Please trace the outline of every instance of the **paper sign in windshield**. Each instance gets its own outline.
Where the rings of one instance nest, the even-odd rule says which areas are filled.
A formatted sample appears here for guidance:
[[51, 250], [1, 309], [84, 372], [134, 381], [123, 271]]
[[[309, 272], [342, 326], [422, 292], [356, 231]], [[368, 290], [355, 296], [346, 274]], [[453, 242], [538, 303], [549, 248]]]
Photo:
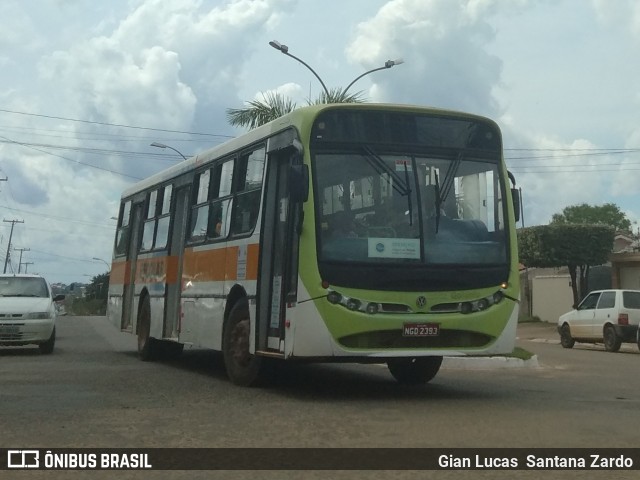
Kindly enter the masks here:
[[420, 244], [419, 239], [391, 238], [368, 238], [368, 254], [369, 258], [381, 258], [404, 259], [420, 259]]

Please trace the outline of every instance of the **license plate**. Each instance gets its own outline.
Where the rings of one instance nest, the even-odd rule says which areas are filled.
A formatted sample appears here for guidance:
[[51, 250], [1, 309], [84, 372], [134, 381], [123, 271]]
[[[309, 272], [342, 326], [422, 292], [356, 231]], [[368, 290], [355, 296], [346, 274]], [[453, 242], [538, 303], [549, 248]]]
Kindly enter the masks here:
[[419, 337], [438, 336], [440, 331], [440, 325], [435, 323], [407, 323], [403, 325], [403, 336], [408, 337]]
[[0, 326], [0, 333], [3, 334], [15, 334], [19, 333], [20, 329], [20, 327], [19, 326], [9, 325]]

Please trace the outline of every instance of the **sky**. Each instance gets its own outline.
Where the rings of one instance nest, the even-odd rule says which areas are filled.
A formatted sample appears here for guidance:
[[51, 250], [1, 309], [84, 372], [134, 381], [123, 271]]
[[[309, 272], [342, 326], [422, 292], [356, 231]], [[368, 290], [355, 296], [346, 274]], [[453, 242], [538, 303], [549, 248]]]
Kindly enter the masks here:
[[371, 102], [409, 103], [470, 112], [493, 118], [502, 128], [506, 162], [523, 194], [525, 226], [545, 224], [568, 205], [616, 203], [632, 222], [640, 222], [640, 3], [630, 0], [114, 0], [1, 0], [0, 13], [0, 263], [9, 272], [41, 273], [52, 283], [86, 283], [109, 268], [121, 192], [135, 182], [183, 160], [174, 150], [150, 147], [151, 142], [165, 143], [188, 157], [244, 132], [228, 124], [225, 112], [274, 90], [286, 94], [301, 106], [321, 92], [321, 84], [306, 67], [268, 45], [276, 39], [315, 70], [328, 87], [344, 87], [361, 74], [400, 57], [405, 63], [364, 76], [352, 88]]

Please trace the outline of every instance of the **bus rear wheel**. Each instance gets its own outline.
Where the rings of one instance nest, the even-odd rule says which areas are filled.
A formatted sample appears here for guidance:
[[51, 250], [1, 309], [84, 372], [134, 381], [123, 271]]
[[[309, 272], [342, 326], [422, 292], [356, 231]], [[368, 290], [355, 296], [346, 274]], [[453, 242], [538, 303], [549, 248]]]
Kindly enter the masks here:
[[388, 369], [394, 378], [400, 383], [406, 385], [414, 385], [425, 384], [434, 378], [438, 372], [442, 363], [443, 357], [439, 356], [433, 356], [431, 357], [401, 358], [391, 359], [387, 362]]
[[247, 299], [241, 299], [235, 304], [230, 313], [224, 329], [223, 338], [223, 354], [226, 372], [229, 378], [234, 384], [242, 386], [253, 386], [259, 383], [262, 378], [263, 362], [262, 358], [251, 354], [249, 350], [250, 344], [250, 318]]

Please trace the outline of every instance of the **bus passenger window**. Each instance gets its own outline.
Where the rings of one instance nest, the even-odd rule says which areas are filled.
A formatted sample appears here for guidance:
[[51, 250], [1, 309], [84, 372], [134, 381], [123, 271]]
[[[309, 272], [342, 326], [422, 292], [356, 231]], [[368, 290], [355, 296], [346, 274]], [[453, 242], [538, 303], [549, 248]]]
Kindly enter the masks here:
[[157, 229], [155, 241], [154, 246], [155, 249], [161, 249], [166, 247], [167, 243], [170, 221], [170, 216], [166, 216], [158, 219], [157, 224]]
[[128, 244], [129, 238], [129, 227], [125, 227], [117, 230], [116, 238], [115, 251], [115, 255], [118, 256], [126, 255], [127, 251]]
[[256, 224], [259, 210], [261, 190], [256, 190], [237, 196], [235, 207], [233, 213], [231, 231], [233, 235], [240, 235], [252, 232]]
[[119, 220], [119, 227], [117, 230], [114, 250], [115, 256], [122, 256], [127, 254], [128, 248], [130, 227], [129, 227], [132, 201], [128, 201], [121, 205]]
[[207, 231], [209, 206], [210, 205], [206, 204], [202, 206], [194, 209], [192, 213], [192, 223], [189, 240], [193, 241], [200, 241], [205, 239]]
[[209, 223], [210, 232], [209, 236], [213, 238], [225, 238], [229, 232], [228, 211], [232, 200], [228, 199], [227, 200], [215, 202], [212, 205], [212, 211], [210, 225]]
[[146, 221], [144, 225], [143, 235], [141, 247], [141, 251], [145, 251], [153, 249], [153, 240], [155, 228], [155, 220], [151, 219], [153, 220]]
[[120, 218], [120, 226], [124, 227], [128, 226], [130, 221], [131, 205], [132, 201], [127, 201], [122, 207]]
[[261, 148], [252, 152], [248, 155], [241, 157], [242, 169], [245, 170], [244, 175], [244, 184], [240, 186], [239, 191], [246, 191], [261, 188], [263, 176], [265, 159], [265, 148], [261, 146]]

